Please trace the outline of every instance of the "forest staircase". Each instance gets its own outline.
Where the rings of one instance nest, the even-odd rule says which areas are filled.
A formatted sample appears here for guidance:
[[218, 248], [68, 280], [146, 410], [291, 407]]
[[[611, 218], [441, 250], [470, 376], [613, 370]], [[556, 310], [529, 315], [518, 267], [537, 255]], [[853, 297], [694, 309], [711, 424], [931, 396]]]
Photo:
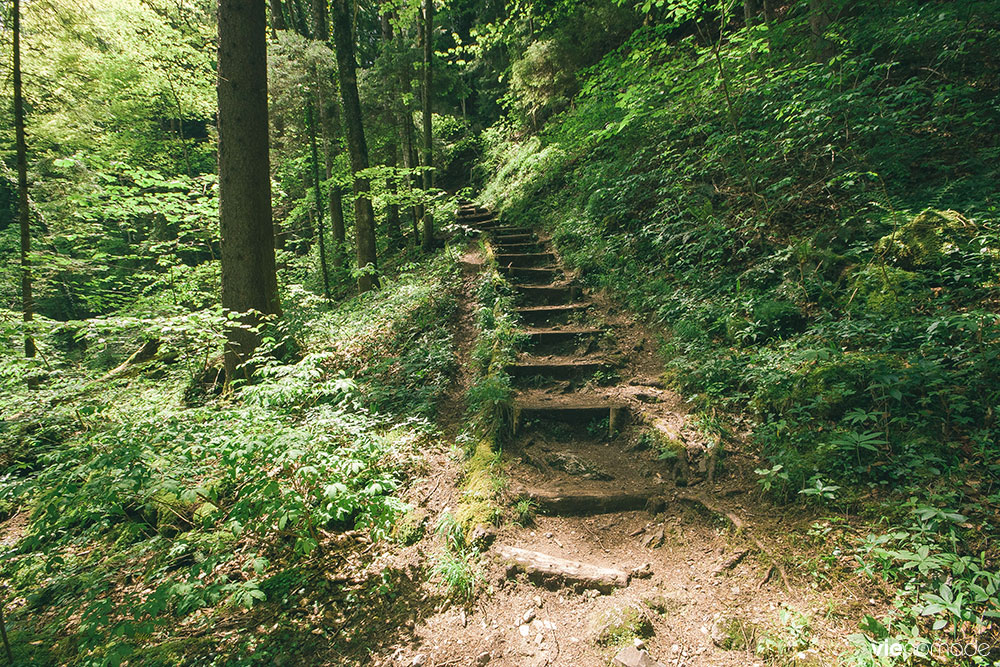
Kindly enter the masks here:
[[628, 422], [629, 406], [599, 385], [598, 373], [613, 379], [617, 365], [614, 350], [609, 350], [604, 328], [587, 321], [593, 303], [566, 273], [549, 241], [532, 228], [504, 224], [491, 211], [467, 202], [459, 209], [458, 222], [486, 233], [500, 272], [506, 275], [518, 294], [518, 308], [529, 349], [507, 368], [516, 388], [514, 403], [515, 440], [512, 449], [526, 464], [514, 484], [516, 494], [533, 502], [539, 512], [552, 515], [587, 515], [642, 509], [656, 490], [646, 481], [647, 477], [617, 450], [614, 439]]

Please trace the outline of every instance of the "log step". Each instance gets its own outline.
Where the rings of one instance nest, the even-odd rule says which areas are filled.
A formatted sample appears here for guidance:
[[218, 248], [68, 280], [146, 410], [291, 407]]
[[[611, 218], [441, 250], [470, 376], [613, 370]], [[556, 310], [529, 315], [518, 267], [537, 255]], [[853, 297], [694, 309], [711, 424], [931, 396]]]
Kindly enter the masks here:
[[629, 511], [645, 510], [650, 498], [655, 496], [660, 492], [655, 487], [646, 489], [631, 491], [618, 489], [604, 493], [597, 491], [581, 491], [564, 493], [545, 489], [522, 489], [517, 495], [533, 502], [540, 513], [555, 516], [584, 516]]
[[536, 395], [515, 399], [513, 423], [515, 434], [524, 422], [530, 420], [545, 420], [565, 422], [576, 425], [589, 425], [594, 419], [608, 418], [608, 435], [613, 438], [621, 428], [628, 416], [627, 404], [598, 397], [553, 397]]
[[471, 212], [460, 212], [456, 218], [460, 221], [470, 223], [479, 222], [487, 220], [491, 220], [495, 218], [494, 212], [482, 210], [481, 211]]
[[513, 284], [524, 298], [524, 302], [547, 305], [559, 305], [574, 301], [581, 295], [580, 287], [573, 285], [543, 285]]
[[561, 273], [560, 269], [553, 267], [511, 267], [500, 265], [499, 270], [507, 275], [519, 278], [525, 281], [529, 281], [538, 283], [545, 282], [551, 282]]
[[529, 253], [533, 251], [541, 249], [541, 244], [537, 241], [513, 242], [501, 242], [493, 241], [492, 246], [503, 254], [510, 253]]
[[596, 359], [591, 360], [583, 359], [535, 359], [529, 358], [506, 366], [507, 372], [514, 377], [542, 376], [560, 379], [577, 377], [583, 375], [587, 375], [603, 369], [609, 368], [610, 364], [606, 360]]
[[489, 226], [488, 229], [484, 229], [484, 231], [489, 231], [491, 235], [496, 238], [512, 235], [528, 235], [533, 237], [534, 233], [533, 229], [529, 227], [500, 225], [498, 226]]
[[555, 255], [551, 252], [536, 252], [534, 253], [503, 253], [494, 255], [497, 262], [503, 266], [511, 266], [520, 267], [544, 265], [555, 261]]
[[546, 343], [566, 340], [571, 339], [577, 336], [584, 336], [597, 335], [603, 333], [602, 329], [591, 327], [577, 327], [537, 328], [527, 327], [521, 331], [531, 340], [538, 343]]
[[497, 245], [514, 242], [535, 242], [536, 239], [534, 234], [530, 233], [510, 234], [494, 234], [496, 233], [490, 235]]
[[518, 571], [525, 572], [530, 580], [547, 587], [567, 587], [579, 590], [594, 589], [607, 593], [616, 588], [625, 588], [629, 582], [629, 574], [621, 570], [592, 565], [551, 556], [543, 553], [510, 546], [498, 545], [497, 552], [509, 565], [508, 576]]
[[540, 322], [544, 322], [552, 318], [565, 316], [577, 312], [581, 312], [591, 306], [587, 303], [572, 303], [568, 304], [548, 305], [522, 307], [515, 309], [524, 321], [533, 323]]

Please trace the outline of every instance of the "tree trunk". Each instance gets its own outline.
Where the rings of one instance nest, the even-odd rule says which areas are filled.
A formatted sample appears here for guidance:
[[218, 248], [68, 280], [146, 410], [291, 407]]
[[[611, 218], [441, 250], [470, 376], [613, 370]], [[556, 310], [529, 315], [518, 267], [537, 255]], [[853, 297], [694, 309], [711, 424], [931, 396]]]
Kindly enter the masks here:
[[[433, 184], [431, 169], [433, 165], [432, 122], [432, 68], [434, 0], [424, 0], [423, 71], [422, 101], [423, 131], [423, 165], [425, 169], [423, 176], [423, 186], [425, 191], [429, 192]], [[428, 251], [432, 250], [434, 239], [433, 218], [432, 208], [426, 204], [423, 208], [423, 250]]]
[[[241, 314], [253, 311], [265, 316], [280, 316], [275, 263], [268, 144], [268, 114], [266, 48], [266, 0], [218, 0], [218, 143], [222, 289], [222, 306], [227, 311]], [[252, 314], [239, 317], [239, 324], [228, 328], [225, 361], [227, 379], [234, 379], [240, 366], [251, 356], [259, 343], [259, 335], [249, 328], [260, 324], [259, 314]], [[251, 370], [244, 365], [243, 374], [248, 378]]]
[[[324, 295], [328, 303], [331, 301], [328, 266], [327, 267], [324, 217], [323, 213], [324, 209], [322, 200], [317, 141], [317, 133], [313, 99], [314, 95], [310, 92], [310, 99], [307, 104], [306, 113], [306, 118], [309, 129], [311, 158], [311, 168], [314, 190], [317, 224], [317, 236], [322, 282], [323, 280]], [[314, 70], [314, 78], [318, 78]]]
[[20, 0], [14, 0], [12, 9], [13, 35], [13, 88], [14, 118], [16, 142], [16, 164], [18, 187], [18, 209], [20, 228], [20, 252], [22, 311], [24, 326], [24, 351], [26, 357], [31, 358], [36, 355], [36, 346], [30, 328], [34, 313], [34, 305], [30, 259], [30, 217], [27, 178], [27, 155], [20, 55]]
[[269, 0], [271, 19], [272, 38], [277, 39], [277, 31], [283, 31], [287, 29], [287, 25], [282, 10], [281, 0]]
[[[318, 88], [320, 117], [324, 149], [326, 180], [332, 179], [335, 159], [340, 153], [339, 137], [341, 133], [340, 112], [336, 104], [334, 91], [325, 91], [321, 81]], [[333, 243], [332, 260], [334, 267], [339, 269], [345, 267], [346, 229], [343, 208], [343, 192], [340, 184], [330, 184], [328, 193], [331, 233]]]
[[[401, 249], [405, 243], [400, 225], [399, 204], [391, 201], [387, 206], [386, 216], [387, 234], [390, 246]], [[398, 137], [390, 131], [388, 138], [386, 166], [392, 168], [390, 180], [386, 185], [392, 197], [397, 197], [400, 185], [399, 180], [396, 176], [396, 171], [399, 161], [399, 152]], [[386, 52], [391, 54], [393, 43], [393, 32], [390, 20], [391, 12], [384, 12], [380, 18], [383, 47]], [[389, 123], [390, 127], [399, 119], [395, 103], [390, 100], [388, 108]]]
[[[409, 170], [413, 169], [417, 164], [415, 157], [415, 142], [412, 112], [409, 101], [412, 96], [411, 65], [409, 58], [404, 58], [399, 71], [401, 96], [400, 94], [399, 127], [400, 136], [402, 143], [402, 160], [404, 169]], [[419, 243], [418, 211], [416, 206], [410, 206], [407, 215], [412, 223], [412, 243], [415, 248]], [[411, 190], [416, 184], [414, 175], [408, 175], [406, 179], [407, 189]], [[399, 41], [401, 53], [403, 52], [403, 42], [401, 34]]]
[[825, 37], [825, 33], [832, 21], [829, 11], [829, 0], [809, 0], [809, 22], [812, 39], [812, 51], [817, 62], [826, 62], [831, 58], [834, 52], [834, 44]]
[[757, 23], [760, 10], [759, 0], [744, 0], [743, 6], [745, 22], [746, 27], [751, 27]]
[[356, 76], [355, 49], [352, 26], [352, 5], [348, 5], [348, 0], [332, 0], [332, 26], [338, 65], [338, 73], [347, 138], [349, 158], [354, 176], [355, 208], [355, 228], [357, 259], [359, 271], [358, 288], [363, 292], [378, 287], [374, 215], [370, 198], [368, 179], [358, 175], [369, 167], [367, 144], [364, 133]]

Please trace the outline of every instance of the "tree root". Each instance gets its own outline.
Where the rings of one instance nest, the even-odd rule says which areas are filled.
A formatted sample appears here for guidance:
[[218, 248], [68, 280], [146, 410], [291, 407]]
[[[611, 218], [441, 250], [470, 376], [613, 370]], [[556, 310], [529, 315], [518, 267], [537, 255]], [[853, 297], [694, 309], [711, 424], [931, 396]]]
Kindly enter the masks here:
[[[744, 521], [732, 512], [719, 507], [704, 497], [691, 495], [677, 496], [678, 501], [699, 505], [711, 513], [719, 515], [725, 518], [731, 523], [738, 533], [743, 532], [752, 541], [759, 551], [771, 561], [771, 568], [777, 571], [781, 579], [786, 592], [791, 590], [787, 575], [781, 563], [774, 557], [757, 537], [748, 530]], [[762, 585], [770, 579], [770, 572], [762, 583]]]

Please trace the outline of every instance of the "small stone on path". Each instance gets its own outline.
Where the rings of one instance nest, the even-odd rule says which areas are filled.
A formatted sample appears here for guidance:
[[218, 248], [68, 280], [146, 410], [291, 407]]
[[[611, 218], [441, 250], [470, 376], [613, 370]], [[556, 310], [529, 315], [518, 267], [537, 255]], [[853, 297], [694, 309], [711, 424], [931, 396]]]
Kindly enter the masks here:
[[653, 659], [647, 651], [638, 649], [634, 646], [628, 646], [620, 651], [615, 657], [612, 664], [618, 667], [665, 667], [663, 664]]

